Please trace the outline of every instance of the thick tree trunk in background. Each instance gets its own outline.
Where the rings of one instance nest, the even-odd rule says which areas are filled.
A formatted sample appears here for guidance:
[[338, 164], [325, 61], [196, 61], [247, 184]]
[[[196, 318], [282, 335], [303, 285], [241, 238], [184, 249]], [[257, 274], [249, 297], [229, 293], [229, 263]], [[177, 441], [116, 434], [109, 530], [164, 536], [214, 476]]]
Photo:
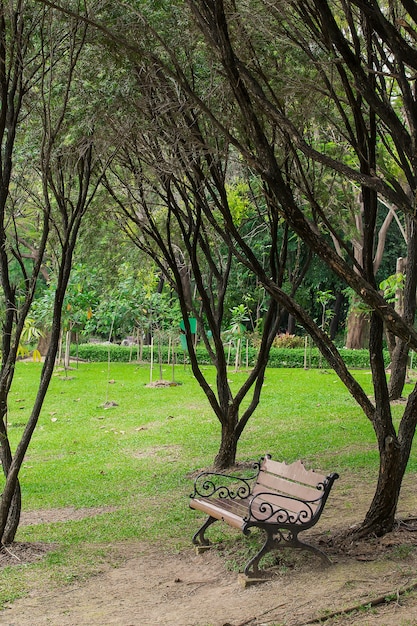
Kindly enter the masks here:
[[288, 315], [288, 319], [287, 330], [288, 334], [295, 334], [296, 328], [296, 321], [294, 317], [290, 314]]
[[347, 330], [346, 347], [350, 349], [362, 349], [367, 348], [369, 337], [369, 315], [364, 312], [358, 312], [357, 310], [353, 310], [348, 314], [347, 325]]
[[48, 331], [41, 335], [38, 342], [37, 348], [41, 355], [44, 356], [47, 354], [49, 348], [51, 337], [51, 333]]
[[330, 325], [330, 339], [334, 340], [338, 332], [341, 320], [342, 307], [344, 300], [344, 296], [339, 290], [336, 295], [336, 299], [334, 305], [333, 311], [334, 313]]

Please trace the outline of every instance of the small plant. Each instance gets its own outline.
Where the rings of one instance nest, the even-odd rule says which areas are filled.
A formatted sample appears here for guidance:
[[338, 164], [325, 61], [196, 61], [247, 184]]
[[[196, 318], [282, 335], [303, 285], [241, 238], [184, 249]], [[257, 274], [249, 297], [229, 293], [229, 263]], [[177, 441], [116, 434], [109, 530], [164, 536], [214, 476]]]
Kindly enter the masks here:
[[248, 313], [248, 309], [245, 304], [241, 304], [230, 309], [232, 315], [231, 319], [230, 326], [226, 332], [225, 335], [229, 342], [234, 343], [236, 348], [235, 365], [235, 371], [237, 371], [241, 362], [241, 343], [246, 333], [246, 328], [245, 323], [249, 321]]
[[[30, 346], [42, 336], [42, 331], [38, 328], [34, 319], [28, 317], [25, 321], [18, 348], [17, 356], [20, 358], [26, 358], [30, 353]], [[38, 350], [34, 348], [33, 353], [33, 360], [40, 360], [40, 354]]]
[[278, 348], [290, 348], [290, 349], [303, 347], [304, 343], [304, 338], [292, 334], [286, 333], [281, 333], [276, 336], [273, 343], [273, 347]]
[[326, 331], [329, 324], [334, 315], [334, 311], [328, 308], [330, 303], [335, 300], [335, 297], [331, 291], [327, 290], [324, 291], [318, 290], [316, 300], [321, 305], [322, 309], [321, 320], [321, 330]]
[[238, 339], [243, 337], [246, 331], [245, 322], [249, 322], [248, 311], [248, 307], [244, 304], [241, 304], [230, 309], [231, 315], [231, 319], [230, 326], [227, 331], [227, 335], [232, 339]]

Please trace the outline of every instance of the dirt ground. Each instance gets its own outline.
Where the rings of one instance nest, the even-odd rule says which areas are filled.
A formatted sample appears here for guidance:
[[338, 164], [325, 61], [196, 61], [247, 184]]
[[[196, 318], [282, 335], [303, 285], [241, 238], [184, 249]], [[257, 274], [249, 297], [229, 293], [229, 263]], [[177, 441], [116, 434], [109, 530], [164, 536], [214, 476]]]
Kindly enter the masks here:
[[[119, 567], [109, 562], [101, 573], [83, 583], [78, 583], [55, 590], [33, 590], [29, 596], [15, 602], [0, 612], [0, 624], [6, 626], [196, 626], [304, 626], [321, 623], [330, 626], [417, 626], [417, 506], [413, 476], [405, 481], [398, 514], [405, 522], [398, 525], [393, 533], [382, 538], [350, 545], [341, 549], [337, 545], [338, 530], [361, 518], [362, 509], [348, 509], [346, 501], [356, 502], [356, 496], [368, 504], [372, 491], [361, 488], [354, 494], [342, 488], [335, 488], [318, 526], [310, 532], [309, 540], [324, 549], [334, 561], [330, 567], [323, 568], [318, 559], [300, 552], [286, 557], [270, 569], [271, 579], [260, 584], [244, 587], [240, 584], [238, 574], [227, 569], [225, 552], [214, 548], [207, 552], [196, 554], [191, 547], [180, 551], [137, 542], [112, 545], [112, 553], [118, 555]], [[46, 545], [16, 544], [0, 554], [0, 567], [12, 563], [22, 568], [27, 561], [44, 556]], [[22, 522], [63, 521], [87, 515], [106, 514], [102, 509], [60, 509], [26, 514]]]

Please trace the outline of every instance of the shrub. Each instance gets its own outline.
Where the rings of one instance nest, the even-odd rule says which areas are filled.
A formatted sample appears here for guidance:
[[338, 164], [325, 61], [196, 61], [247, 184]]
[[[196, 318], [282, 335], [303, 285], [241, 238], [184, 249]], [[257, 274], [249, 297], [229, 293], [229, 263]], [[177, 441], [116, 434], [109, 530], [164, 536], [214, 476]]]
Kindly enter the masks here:
[[302, 337], [287, 333], [281, 333], [276, 336], [273, 342], [273, 347], [280, 349], [281, 348], [286, 348], [290, 349], [297, 348], [302, 348], [304, 345], [304, 340]]
[[[278, 368], [303, 368], [306, 360], [307, 367], [317, 368], [329, 366], [315, 346], [306, 351], [302, 348], [279, 348], [273, 347], [270, 352], [268, 366]], [[110, 350], [110, 360], [114, 362], [128, 362], [137, 358], [136, 346], [131, 347], [114, 344], [82, 344], [77, 347], [73, 345], [71, 349], [71, 356], [78, 356], [84, 360], [94, 362], [107, 362]], [[340, 349], [341, 355], [348, 368], [366, 369], [370, 366], [368, 350], [356, 350]], [[257, 349], [249, 346], [247, 356], [245, 349], [242, 353], [242, 369], [246, 366], [247, 357], [249, 368], [254, 365], [257, 355]], [[207, 365], [211, 364], [209, 356], [205, 347], [199, 345], [196, 351], [199, 365]], [[177, 346], [176, 351], [176, 363], [189, 363], [188, 355]], [[149, 363], [151, 359], [151, 350], [149, 346], [144, 346], [142, 352], [142, 360]], [[168, 357], [168, 346], [162, 346], [161, 355], [163, 363], [167, 363]], [[235, 360], [235, 350], [231, 349], [230, 363], [233, 367]], [[385, 350], [385, 365], [389, 364], [389, 353]], [[154, 361], [158, 361], [158, 350], [154, 348]]]

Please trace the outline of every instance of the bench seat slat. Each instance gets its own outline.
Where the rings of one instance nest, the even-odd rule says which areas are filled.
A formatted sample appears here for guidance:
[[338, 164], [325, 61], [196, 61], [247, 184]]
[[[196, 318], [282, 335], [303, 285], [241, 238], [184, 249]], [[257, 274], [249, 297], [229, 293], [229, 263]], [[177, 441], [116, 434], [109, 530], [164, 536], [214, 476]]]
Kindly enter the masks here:
[[196, 498], [191, 501], [190, 506], [195, 509], [200, 510], [217, 519], [225, 522], [234, 527], [241, 529], [244, 524], [243, 518], [248, 514], [248, 499], [236, 500], [231, 500], [224, 498], [219, 499], [213, 498]]
[[[292, 519], [297, 525], [302, 523], [303, 517], [299, 515], [305, 512], [309, 518], [315, 514], [317, 507], [315, 504], [310, 510], [304, 503], [298, 501], [272, 494], [267, 494], [265, 497], [259, 496], [254, 500], [251, 507], [252, 515], [250, 519], [258, 521], [268, 520], [272, 512], [271, 522], [277, 523], [276, 514], [283, 511], [288, 511], [290, 518], [281, 517], [287, 525]], [[249, 502], [251, 498], [240, 500], [232, 500], [224, 498], [199, 498], [192, 501], [191, 507], [201, 511], [215, 518], [226, 522], [232, 526], [241, 529], [249, 512]], [[267, 506], [262, 510], [264, 504]]]

